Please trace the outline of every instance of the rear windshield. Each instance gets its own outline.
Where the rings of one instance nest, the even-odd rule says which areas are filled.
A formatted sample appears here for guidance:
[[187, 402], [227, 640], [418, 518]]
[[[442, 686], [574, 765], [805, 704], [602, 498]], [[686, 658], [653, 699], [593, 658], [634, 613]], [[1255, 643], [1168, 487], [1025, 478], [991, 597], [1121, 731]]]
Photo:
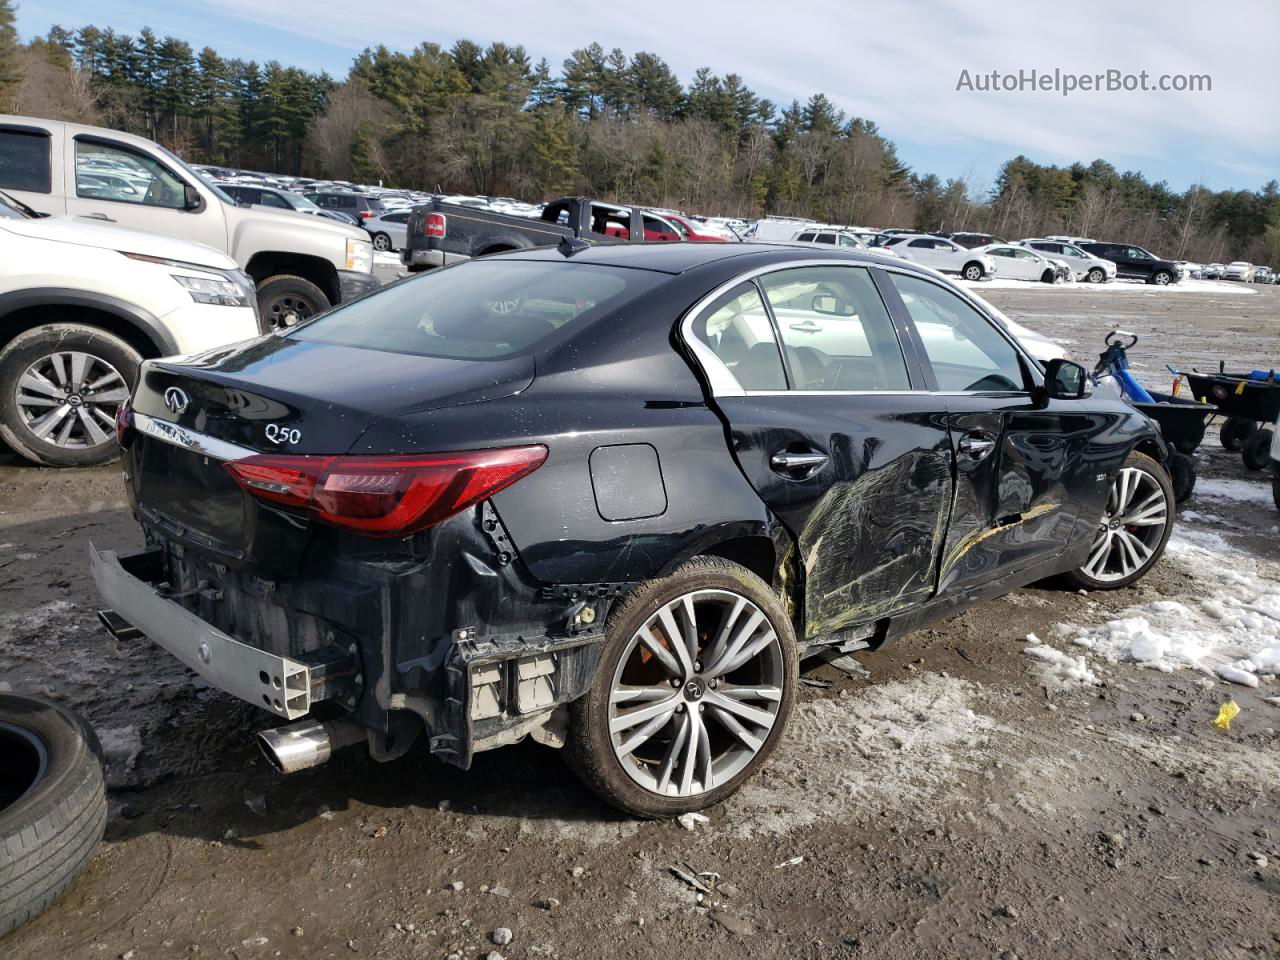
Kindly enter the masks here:
[[325, 314], [288, 335], [296, 339], [384, 351], [458, 359], [494, 359], [533, 351], [563, 328], [585, 326], [657, 285], [665, 275], [648, 271], [555, 261], [498, 260], [469, 262], [401, 282]]

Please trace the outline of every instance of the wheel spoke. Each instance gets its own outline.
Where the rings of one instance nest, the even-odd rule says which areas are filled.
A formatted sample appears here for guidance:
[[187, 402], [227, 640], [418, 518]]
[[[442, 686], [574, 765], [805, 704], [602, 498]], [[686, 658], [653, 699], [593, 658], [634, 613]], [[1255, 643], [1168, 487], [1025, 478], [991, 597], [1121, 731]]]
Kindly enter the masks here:
[[680, 794], [687, 795], [691, 794], [694, 770], [694, 761], [699, 749], [699, 741], [704, 736], [704, 732], [701, 720], [696, 710], [686, 712], [688, 735], [681, 759], [681, 769]]
[[88, 354], [80, 352], [71, 352], [70, 357], [70, 381], [73, 391], [79, 392], [83, 388], [86, 374], [94, 361]]
[[651, 621], [640, 633], [639, 642], [656, 657], [670, 675], [683, 680], [687, 675], [682, 669], [680, 664], [665, 643], [658, 637], [654, 635], [655, 624]]
[[666, 750], [659, 771], [657, 779], [657, 792], [662, 793], [667, 792], [675, 765], [682, 751], [689, 734], [689, 726], [687, 715], [680, 724], [679, 729]]
[[94, 420], [84, 406], [77, 407], [77, 413], [93, 445], [97, 445], [106, 442], [110, 437]]
[[69, 412], [71, 408], [67, 405], [61, 405], [38, 419], [29, 423], [28, 427], [36, 437], [43, 439]]
[[725, 646], [739, 617], [747, 605], [746, 599], [739, 597], [728, 615], [724, 617], [715, 637], [703, 653], [703, 659], [704, 667], [709, 667], [717, 662], [725, 651]]
[[718, 688], [719, 695], [736, 700], [764, 700], [774, 702], [780, 702], [782, 697], [781, 687], [765, 685], [756, 686], [748, 685], [736, 685], [734, 686]]
[[718, 722], [744, 745], [754, 752], [759, 750], [763, 745], [763, 740], [757, 737], [746, 729], [733, 714], [716, 704], [711, 704], [711, 711]]
[[34, 369], [30, 369], [19, 379], [19, 389], [23, 389], [57, 399], [65, 398], [65, 394], [63, 390]]
[[680, 626], [676, 621], [669, 604], [658, 612], [658, 620], [670, 649], [678, 663], [676, 674], [681, 680], [687, 680], [693, 673], [693, 664], [688, 652], [687, 644]]
[[654, 717], [646, 723], [638, 730], [617, 746], [616, 751], [619, 758], [630, 754], [637, 748], [651, 739], [657, 731], [665, 725], [673, 714], [673, 709]]
[[706, 696], [707, 702], [757, 726], [768, 728], [772, 726], [774, 715], [766, 711], [731, 698], [721, 695], [718, 691], [708, 690]]
[[115, 369], [110, 369], [109, 372], [90, 383], [84, 386], [86, 390], [90, 390], [97, 391], [102, 389], [106, 386], [117, 381], [124, 382], [122, 377]]
[[617, 716], [610, 722], [610, 733], [619, 733], [659, 716], [667, 716], [674, 712], [677, 704], [680, 699], [678, 694], [673, 694], [665, 700], [632, 710]]
[[58, 353], [54, 353], [49, 358], [54, 372], [55, 378], [59, 386], [69, 386], [69, 381], [66, 366], [66, 358], [64, 354]]
[[60, 405], [60, 401], [51, 397], [20, 393], [17, 398], [17, 402], [20, 407], [54, 407]]
[[122, 402], [128, 398], [129, 394], [128, 388], [123, 387], [101, 392], [94, 392], [92, 395], [92, 402], [109, 404]]
[[626, 703], [651, 702], [668, 698], [672, 696], [672, 689], [668, 686], [651, 686], [621, 685], [614, 688], [610, 696], [610, 703], [615, 705]]
[[1111, 530], [1105, 530], [1094, 544], [1093, 552], [1084, 566], [1086, 574], [1099, 579], [1101, 571], [1098, 566], [1109, 556], [1112, 538]]
[[69, 417], [64, 419], [63, 425], [54, 441], [59, 446], [64, 446], [67, 442], [76, 423], [76, 419]]
[[767, 629], [758, 639], [747, 645], [728, 661], [722, 664], [717, 675], [729, 675], [749, 661], [776, 640], [776, 635], [771, 629]]
[[103, 423], [110, 431], [115, 429], [115, 420], [111, 413], [107, 412], [103, 407], [96, 405], [91, 405], [89, 408], [91, 414]]
[[747, 643], [751, 636], [765, 619], [763, 612], [757, 609], [737, 631], [724, 653], [719, 656], [713, 664], [704, 665], [704, 674], [710, 678], [715, 678], [727, 672], [726, 665], [732, 662]]
[[[1163, 490], [1157, 490], [1140, 504], [1120, 517], [1120, 523], [1125, 524], [1137, 524], [1152, 517], [1159, 517], [1159, 522], [1163, 522], [1166, 514], [1166, 508]], [[1152, 525], [1150, 522], [1142, 525]]]

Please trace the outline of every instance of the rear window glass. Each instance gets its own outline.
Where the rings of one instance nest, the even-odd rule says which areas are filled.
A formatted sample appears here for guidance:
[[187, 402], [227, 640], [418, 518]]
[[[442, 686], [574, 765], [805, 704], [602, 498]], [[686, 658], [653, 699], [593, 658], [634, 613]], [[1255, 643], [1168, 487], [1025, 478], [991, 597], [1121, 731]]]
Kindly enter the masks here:
[[493, 359], [529, 352], [568, 326], [582, 327], [611, 312], [661, 282], [664, 275], [648, 271], [551, 261], [498, 260], [469, 262], [404, 281], [321, 316], [290, 334], [292, 338], [384, 351], [459, 359]]
[[50, 137], [39, 133], [9, 130], [0, 130], [0, 188], [43, 193], [51, 193]]

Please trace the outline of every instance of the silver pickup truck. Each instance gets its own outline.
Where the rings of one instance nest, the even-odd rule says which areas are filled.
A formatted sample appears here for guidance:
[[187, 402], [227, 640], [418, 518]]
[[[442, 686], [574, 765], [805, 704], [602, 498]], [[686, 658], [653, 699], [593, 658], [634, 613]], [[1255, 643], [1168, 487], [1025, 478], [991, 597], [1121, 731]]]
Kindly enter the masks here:
[[227, 254], [255, 281], [261, 315], [276, 327], [286, 327], [375, 287], [372, 246], [366, 231], [293, 213], [241, 205], [198, 174], [174, 154], [153, 141], [116, 130], [21, 116], [0, 115], [0, 188], [40, 213], [82, 217], [207, 245]]

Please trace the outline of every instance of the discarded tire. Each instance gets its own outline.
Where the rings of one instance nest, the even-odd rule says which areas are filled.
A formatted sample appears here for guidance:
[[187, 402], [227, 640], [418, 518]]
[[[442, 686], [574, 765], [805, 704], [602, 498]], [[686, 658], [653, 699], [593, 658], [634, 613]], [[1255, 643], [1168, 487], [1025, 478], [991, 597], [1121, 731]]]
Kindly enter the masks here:
[[1193, 458], [1183, 453], [1174, 453], [1170, 461], [1170, 477], [1173, 487], [1175, 502], [1181, 503], [1188, 499], [1193, 493], [1197, 478]]
[[1257, 429], [1257, 425], [1254, 421], [1244, 417], [1231, 416], [1223, 424], [1220, 431], [1220, 443], [1226, 449], [1232, 451], [1241, 451], [1247, 441]]
[[38, 915], [64, 893], [87, 867], [103, 834], [107, 810], [100, 746], [92, 729], [68, 709], [44, 699], [0, 693], [0, 936]]
[[1267, 466], [1270, 460], [1270, 451], [1273, 434], [1272, 428], [1263, 428], [1255, 431], [1246, 442], [1242, 451], [1242, 459], [1245, 467], [1251, 470], [1262, 470]]

